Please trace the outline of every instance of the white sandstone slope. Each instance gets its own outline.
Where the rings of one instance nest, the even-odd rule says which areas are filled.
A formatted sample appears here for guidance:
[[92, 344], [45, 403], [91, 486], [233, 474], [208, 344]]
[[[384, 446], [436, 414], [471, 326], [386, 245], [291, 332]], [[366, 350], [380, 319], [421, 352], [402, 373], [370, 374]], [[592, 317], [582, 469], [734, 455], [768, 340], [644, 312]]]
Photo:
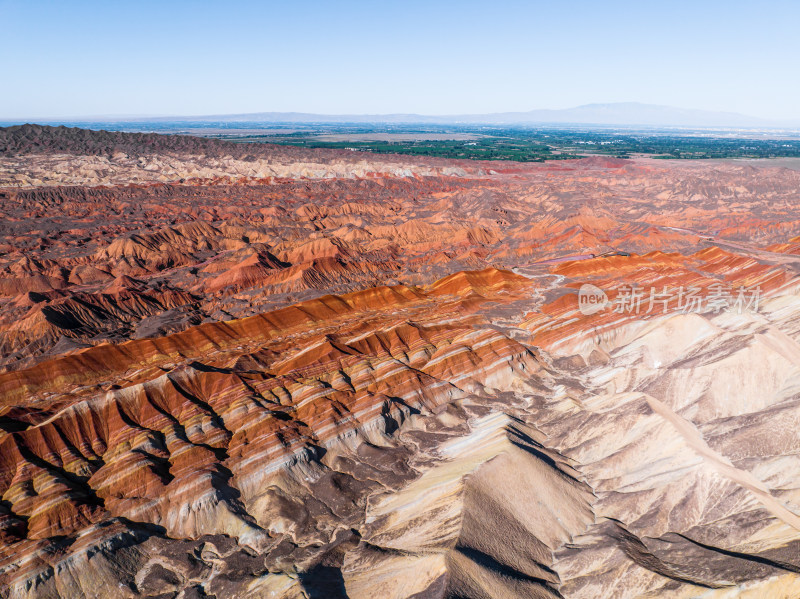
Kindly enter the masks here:
[[[550, 391], [513, 391], [521, 385], [508, 380], [498, 389], [454, 402], [441, 414], [412, 416], [396, 434], [393, 442], [416, 448], [410, 463], [420, 473], [408, 483], [370, 495], [357, 542], [346, 548], [336, 566], [338, 596], [355, 597], [616, 597], [760, 597], [791, 598], [800, 595], [800, 399], [800, 336], [795, 315], [800, 313], [800, 296], [781, 296], [768, 300], [759, 314], [673, 315], [633, 324], [618, 347], [606, 345], [608, 363], [579, 370], [550, 367], [546, 383]], [[278, 579], [268, 575], [250, 587], [255, 594], [277, 588]], [[316, 596], [300, 579], [284, 596]], [[542, 356], [558, 365], [571, 351], [563, 346], [559, 355]]]

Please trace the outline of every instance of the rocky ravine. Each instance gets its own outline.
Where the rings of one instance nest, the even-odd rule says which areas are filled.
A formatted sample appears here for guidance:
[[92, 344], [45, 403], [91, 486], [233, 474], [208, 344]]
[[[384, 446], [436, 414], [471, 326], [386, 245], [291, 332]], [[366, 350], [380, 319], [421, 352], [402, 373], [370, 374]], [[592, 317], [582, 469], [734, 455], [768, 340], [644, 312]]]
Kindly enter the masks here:
[[[798, 251], [791, 208], [793, 175], [782, 170], [590, 163], [522, 167], [448, 179], [385, 179], [374, 202], [351, 202], [355, 193], [377, 190], [375, 179], [302, 183], [311, 198], [335, 189], [322, 203], [293, 199], [301, 183], [175, 186], [172, 215], [205, 210], [214, 217], [166, 225], [157, 211], [131, 201], [169, 188], [14, 191], [6, 203], [8, 245], [25, 243], [38, 214], [60, 242], [34, 245], [26, 263], [10, 250], [5, 259], [29, 274], [5, 276], [9, 318], [5, 340], [29, 339], [5, 350], [7, 368], [0, 376], [0, 597], [794, 597], [800, 595], [800, 503], [797, 423], [800, 415], [800, 282], [794, 272]], [[578, 309], [577, 289], [590, 282], [618, 303], [628, 288], [759, 288], [760, 303], [747, 309], [603, 310], [589, 316]], [[338, 248], [330, 278], [300, 278], [304, 286], [276, 287], [281, 272], [305, 265], [319, 273], [325, 242]], [[112, 209], [122, 242], [77, 234]], [[139, 336], [130, 332], [181, 305], [188, 321]], [[632, 250], [633, 255], [536, 264], [550, 258], [610, 248]], [[607, 216], [580, 210], [582, 196], [603, 191]], [[60, 229], [43, 213], [15, 209], [78, 211]], [[465, 235], [457, 251], [477, 256], [470, 271], [458, 262], [449, 236]], [[403, 216], [415, 226], [449, 233], [410, 238]], [[465, 234], [470, 218], [485, 223], [484, 233]], [[373, 279], [353, 275], [358, 263], [373, 269]], [[485, 219], [504, 209], [496, 234]], [[239, 225], [220, 217], [224, 208], [236, 211]], [[728, 202], [739, 212], [714, 212], [713, 206]], [[712, 243], [698, 238], [697, 231], [715, 233]], [[309, 240], [306, 227], [327, 233]]]

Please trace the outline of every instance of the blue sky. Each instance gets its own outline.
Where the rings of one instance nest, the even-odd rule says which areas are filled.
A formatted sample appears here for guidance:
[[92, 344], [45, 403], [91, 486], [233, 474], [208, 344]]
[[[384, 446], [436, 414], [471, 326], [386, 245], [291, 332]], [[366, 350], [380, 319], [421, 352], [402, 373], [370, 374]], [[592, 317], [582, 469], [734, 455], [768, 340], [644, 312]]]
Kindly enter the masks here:
[[593, 102], [634, 101], [703, 109], [733, 111], [773, 119], [800, 119], [800, 46], [797, 42], [800, 2], [692, 1], [493, 1], [278, 2], [161, 0], [156, 2], [0, 0], [3, 57], [0, 61], [0, 119], [116, 115], [188, 115], [275, 111], [330, 113], [391, 113], [458, 114], [570, 107]]

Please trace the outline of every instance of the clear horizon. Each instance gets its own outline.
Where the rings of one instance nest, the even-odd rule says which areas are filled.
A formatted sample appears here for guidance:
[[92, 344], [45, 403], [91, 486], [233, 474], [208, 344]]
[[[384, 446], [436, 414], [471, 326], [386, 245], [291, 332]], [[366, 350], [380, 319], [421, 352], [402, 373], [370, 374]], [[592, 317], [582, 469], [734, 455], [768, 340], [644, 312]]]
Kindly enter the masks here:
[[[148, 119], [189, 118], [195, 117], [204, 118], [215, 116], [238, 116], [250, 114], [310, 114], [324, 116], [371, 116], [416, 115], [426, 117], [436, 117], [469, 116], [465, 113], [437, 114], [414, 113], [406, 111], [401, 111], [390, 113], [329, 113], [297, 111], [268, 111], [264, 110], [241, 113], [219, 112], [198, 114], [90, 114], [49, 117], [44, 115], [34, 117], [44, 122], [62, 120], [66, 122], [97, 119], [101, 121], [107, 119], [119, 119], [123, 120]], [[576, 106], [552, 107], [535, 107], [527, 110], [513, 111], [495, 111], [480, 114], [500, 114], [508, 112], [525, 112], [541, 110], [567, 110], [593, 105], [637, 103], [636, 102], [608, 103], [594, 102]], [[665, 108], [684, 110], [705, 110], [682, 106], [671, 106], [661, 105]], [[16, 121], [26, 117], [6, 118], [0, 118], [0, 122], [7, 122]], [[753, 115], [732, 112], [746, 117], [760, 118]], [[657, 106], [659, 105], [642, 103], [646, 106]], [[733, 111], [710, 111], [722, 113]]]
[[800, 19], [800, 3], [780, 1], [758, 10], [746, 2], [667, 2], [656, 5], [636, 2], [577, 2], [564, 7], [542, 2], [407, 2], [330, 4], [319, 2], [280, 3], [241, 1], [225, 7], [212, 2], [141, 2], [134, 5], [86, 1], [74, 2], [0, 0], [0, 18], [11, 57], [0, 69], [6, 93], [0, 97], [0, 121], [113, 117], [190, 116], [277, 112], [328, 114], [405, 114], [438, 115], [481, 114], [567, 108], [596, 103], [638, 102], [689, 109], [736, 113], [776, 121], [800, 121], [799, 82], [792, 76], [800, 53], [793, 44], [794, 26]]

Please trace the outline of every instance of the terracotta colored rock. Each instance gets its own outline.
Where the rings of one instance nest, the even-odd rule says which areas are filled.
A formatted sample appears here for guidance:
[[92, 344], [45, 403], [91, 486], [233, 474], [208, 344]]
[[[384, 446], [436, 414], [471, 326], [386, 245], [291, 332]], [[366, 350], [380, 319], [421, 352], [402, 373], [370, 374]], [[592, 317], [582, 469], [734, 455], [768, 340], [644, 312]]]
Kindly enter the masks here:
[[[115, 134], [34, 127], [1, 130], [0, 349], [0, 597], [562, 597], [709, 596], [794, 597], [800, 595], [800, 501], [799, 466], [800, 302], [800, 224], [794, 208], [800, 172], [748, 164], [592, 158], [543, 164], [477, 163], [271, 146], [244, 146], [177, 136]], [[588, 310], [582, 296], [603, 300]]]

